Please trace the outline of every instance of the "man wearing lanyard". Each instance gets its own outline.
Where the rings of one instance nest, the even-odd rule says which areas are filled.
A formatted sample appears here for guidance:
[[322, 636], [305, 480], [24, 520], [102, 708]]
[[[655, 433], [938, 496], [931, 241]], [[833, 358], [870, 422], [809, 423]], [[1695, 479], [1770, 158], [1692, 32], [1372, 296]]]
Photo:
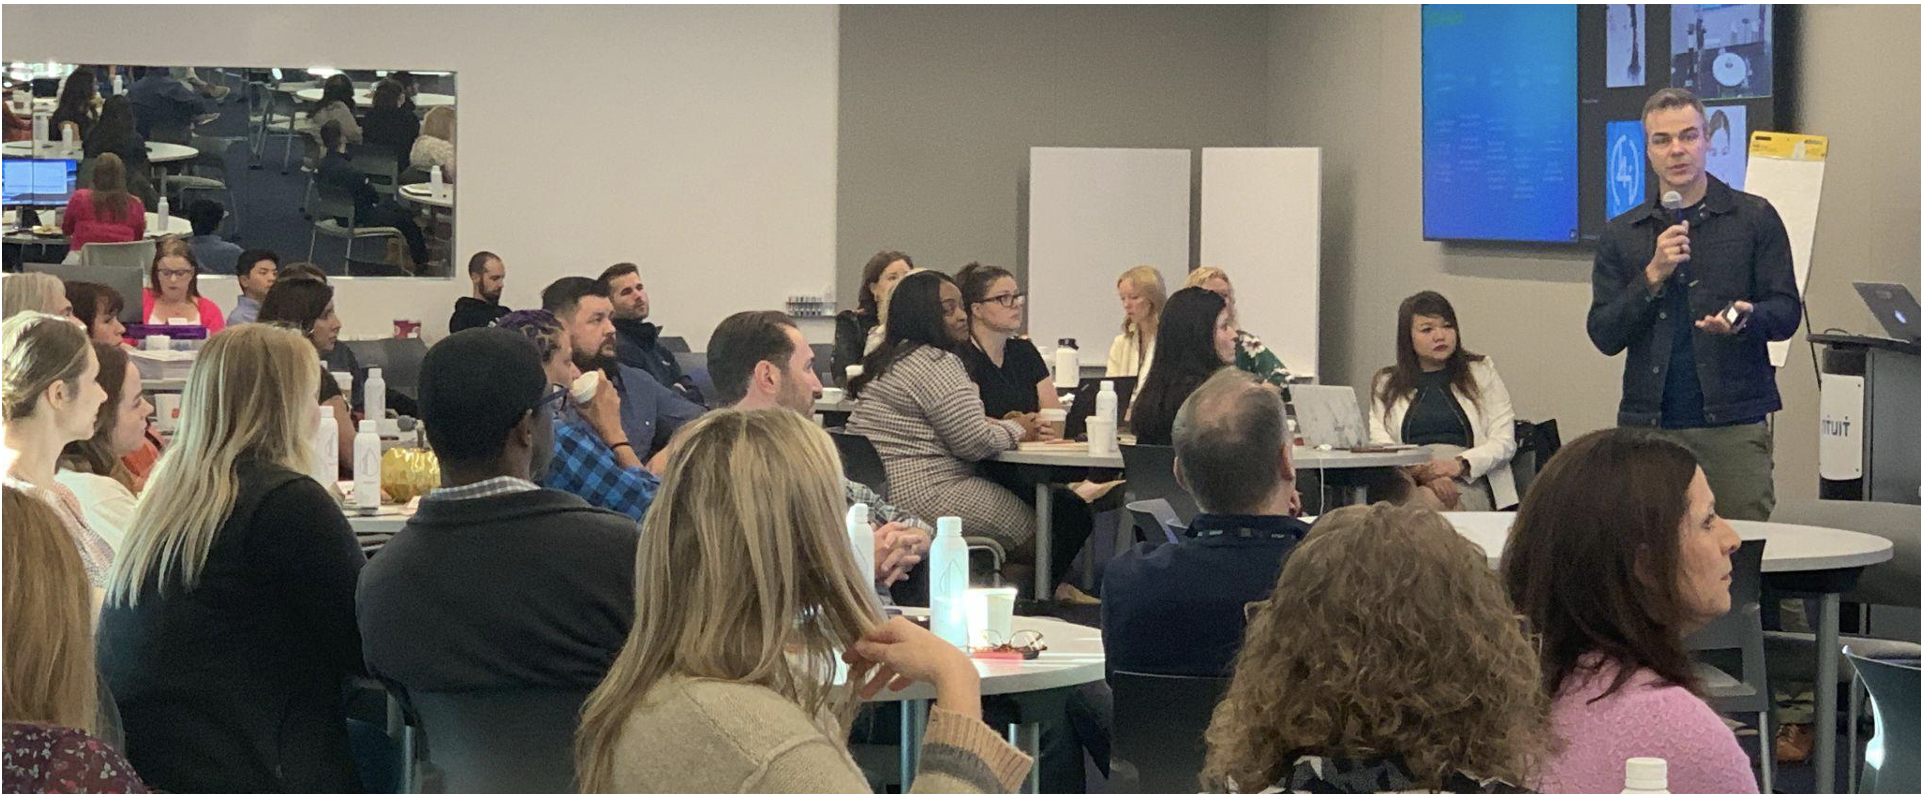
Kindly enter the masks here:
[[[1774, 506], [1772, 433], [1765, 419], [1782, 407], [1766, 342], [1788, 340], [1799, 324], [1801, 311], [1784, 223], [1767, 200], [1734, 189], [1705, 171], [1707, 146], [1704, 106], [1688, 90], [1669, 88], [1654, 93], [1643, 109], [1648, 158], [1658, 178], [1658, 197], [1610, 221], [1600, 237], [1593, 270], [1593, 300], [1586, 322], [1593, 345], [1608, 356], [1627, 350], [1618, 424], [1662, 428], [1695, 453], [1716, 497], [1719, 514], [1732, 519], [1768, 520]], [[1680, 201], [1666, 208], [1662, 197], [1674, 193]]]

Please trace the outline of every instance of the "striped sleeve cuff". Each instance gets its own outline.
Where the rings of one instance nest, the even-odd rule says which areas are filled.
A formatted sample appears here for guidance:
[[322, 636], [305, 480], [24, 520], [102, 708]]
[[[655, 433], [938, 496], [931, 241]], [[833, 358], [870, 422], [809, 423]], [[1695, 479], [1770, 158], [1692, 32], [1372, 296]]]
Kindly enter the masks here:
[[1008, 743], [981, 721], [946, 711], [936, 705], [931, 710], [921, 752], [916, 784], [918, 793], [925, 787], [935, 792], [999, 793], [1014, 792], [1033, 765], [1033, 759]]

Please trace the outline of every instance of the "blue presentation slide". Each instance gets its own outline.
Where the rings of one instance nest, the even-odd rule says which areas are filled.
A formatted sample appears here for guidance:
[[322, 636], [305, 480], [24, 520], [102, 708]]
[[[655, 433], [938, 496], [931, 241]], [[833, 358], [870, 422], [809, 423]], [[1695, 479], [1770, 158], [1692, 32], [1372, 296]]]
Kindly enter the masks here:
[[1647, 167], [1644, 131], [1640, 120], [1607, 122], [1605, 127], [1604, 172], [1605, 220], [1612, 219], [1647, 201], [1646, 185]]
[[1576, 85], [1577, 9], [1572, 5], [1521, 5], [1499, 6], [1427, 5], [1423, 7], [1423, 177], [1425, 238], [1572, 242], [1578, 235], [1578, 176]]

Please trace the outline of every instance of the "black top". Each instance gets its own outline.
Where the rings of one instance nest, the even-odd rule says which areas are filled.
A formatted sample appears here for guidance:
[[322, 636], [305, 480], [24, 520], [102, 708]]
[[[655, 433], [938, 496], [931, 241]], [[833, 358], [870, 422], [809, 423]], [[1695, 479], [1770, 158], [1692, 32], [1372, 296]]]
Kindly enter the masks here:
[[591, 688], [599, 684], [621, 648], [633, 622], [635, 559], [640, 527], [626, 516], [594, 508], [572, 494], [545, 489], [462, 500], [423, 499], [417, 512], [361, 573], [358, 609], [369, 671], [415, 690], [439, 692], [523, 688]]
[[1181, 406], [1209, 375], [1203, 374], [1159, 384], [1163, 389], [1161, 396], [1140, 390], [1151, 386], [1141, 386], [1133, 398], [1127, 425], [1135, 435], [1137, 445], [1173, 446], [1173, 420]]
[[1245, 604], [1265, 599], [1273, 590], [1286, 558], [1310, 528], [1298, 519], [1284, 517], [1204, 514], [1194, 517], [1189, 537], [1176, 544], [1141, 543], [1113, 558], [1106, 567], [1103, 584], [1102, 629], [1108, 669], [1162, 675], [1227, 676], [1241, 644], [1245, 625]]
[[134, 606], [106, 606], [99, 621], [98, 664], [118, 702], [131, 762], [146, 783], [169, 792], [357, 792], [362, 788], [349, 748], [342, 697], [343, 678], [362, 672], [361, 643], [354, 616], [354, 586], [365, 559], [346, 518], [321, 486], [302, 474], [252, 460], [235, 467], [238, 492], [234, 510], [216, 533], [197, 588], [186, 592], [174, 576], [162, 594], [152, 573]]
[[400, 107], [369, 108], [361, 122], [364, 145], [372, 145], [388, 149], [398, 158], [405, 169], [415, 139], [419, 136], [420, 121], [412, 112]]
[[449, 334], [472, 328], [488, 327], [497, 319], [511, 311], [504, 306], [473, 297], [461, 297], [456, 302], [449, 323]]
[[853, 309], [836, 314], [835, 320], [835, 336], [831, 359], [832, 380], [839, 385], [847, 385], [846, 366], [861, 364], [865, 352], [868, 333], [879, 323], [877, 316], [861, 314]]
[[52, 141], [59, 141], [61, 137], [60, 131], [63, 124], [71, 122], [77, 125], [77, 135], [75, 140], [83, 145], [97, 118], [90, 109], [84, 109], [77, 113], [69, 112], [63, 113], [63, 109], [57, 109], [49, 120], [49, 136]]
[[673, 353], [660, 345], [660, 326], [642, 320], [617, 318], [613, 320], [617, 333], [617, 358], [621, 363], [646, 371], [660, 384], [674, 389], [690, 401], [700, 405], [703, 401], [702, 394], [691, 379], [686, 375]]
[[356, 168], [344, 153], [336, 151], [325, 154], [319, 163], [315, 180], [341, 190], [352, 196], [357, 216], [364, 217], [380, 199], [368, 181], [367, 176]]
[[998, 368], [985, 352], [973, 341], [957, 350], [971, 378], [978, 386], [988, 417], [1001, 418], [1011, 412], [1033, 413], [1039, 411], [1040, 405], [1036, 385], [1051, 375], [1048, 366], [1032, 342], [1022, 338], [1011, 338], [1005, 343], [1003, 364]]
[[343, 397], [343, 394], [332, 374], [328, 370], [327, 365], [324, 361], [320, 366], [319, 397], [319, 402], [323, 404], [334, 398]]
[[1402, 425], [1402, 442], [1411, 445], [1425, 445], [1440, 444], [1468, 448], [1472, 445], [1473, 437], [1469, 421], [1452, 390], [1448, 371], [1440, 370], [1418, 374], [1418, 386]]

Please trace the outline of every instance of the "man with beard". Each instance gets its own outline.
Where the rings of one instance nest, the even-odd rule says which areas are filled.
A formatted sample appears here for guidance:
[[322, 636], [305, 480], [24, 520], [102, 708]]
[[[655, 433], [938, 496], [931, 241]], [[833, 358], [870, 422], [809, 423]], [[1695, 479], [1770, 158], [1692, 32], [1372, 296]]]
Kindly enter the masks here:
[[486, 327], [510, 311], [499, 303], [505, 282], [505, 265], [499, 256], [486, 250], [473, 254], [468, 264], [468, 271], [472, 284], [472, 296], [458, 299], [449, 321], [449, 334], [466, 329]]
[[616, 356], [615, 328], [612, 322], [613, 306], [604, 285], [586, 277], [564, 277], [542, 291], [542, 306], [560, 321], [567, 332], [577, 365], [585, 372], [598, 370], [612, 383], [620, 399], [622, 427], [629, 439], [610, 446], [630, 446], [641, 461], [647, 462], [682, 425], [703, 413], [705, 409], [664, 386], [645, 370], [620, 363]]
[[674, 355], [660, 344], [661, 327], [646, 321], [650, 311], [649, 298], [635, 263], [620, 263], [605, 269], [598, 280], [607, 290], [614, 309], [613, 320], [617, 336], [617, 357], [621, 363], [648, 371], [660, 383], [678, 390], [688, 399], [699, 404], [704, 401], [700, 391], [679, 365]]

